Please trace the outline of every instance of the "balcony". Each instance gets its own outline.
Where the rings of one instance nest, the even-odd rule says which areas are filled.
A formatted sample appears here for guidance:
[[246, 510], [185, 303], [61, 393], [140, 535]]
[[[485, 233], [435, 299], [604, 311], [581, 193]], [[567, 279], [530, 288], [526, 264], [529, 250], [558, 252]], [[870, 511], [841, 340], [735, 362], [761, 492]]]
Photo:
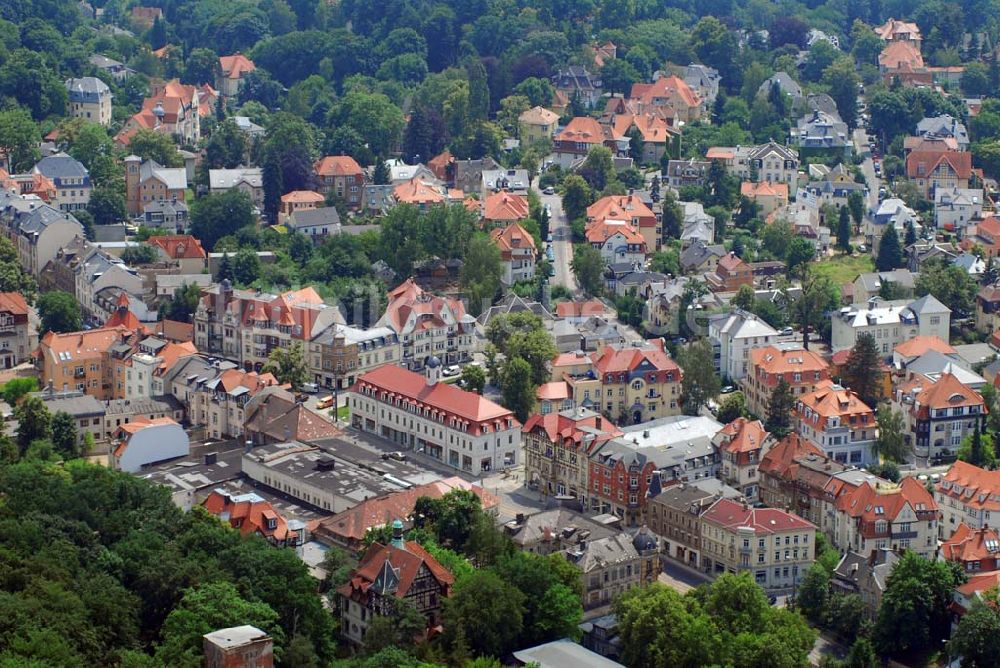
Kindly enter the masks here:
[[918, 538], [918, 532], [914, 531], [908, 531], [904, 532], [892, 533], [890, 537], [894, 540], [913, 539]]

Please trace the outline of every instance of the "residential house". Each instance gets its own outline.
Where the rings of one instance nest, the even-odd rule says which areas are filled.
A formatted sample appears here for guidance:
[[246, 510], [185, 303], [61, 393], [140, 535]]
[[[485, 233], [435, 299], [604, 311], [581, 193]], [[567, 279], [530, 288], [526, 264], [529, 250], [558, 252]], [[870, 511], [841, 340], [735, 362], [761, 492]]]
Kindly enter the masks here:
[[321, 245], [327, 238], [342, 232], [341, 218], [337, 208], [332, 206], [325, 206], [317, 208], [297, 210], [285, 220], [284, 227], [290, 232], [295, 232], [303, 234], [309, 237], [315, 245]]
[[909, 365], [915, 361], [924, 357], [927, 353], [934, 352], [950, 358], [956, 362], [960, 359], [955, 348], [943, 340], [935, 336], [916, 336], [896, 346], [893, 351], [892, 362], [895, 369], [901, 371], [905, 371]]
[[818, 383], [815, 390], [799, 397], [796, 407], [797, 430], [799, 434], [821, 447], [827, 457], [839, 462], [859, 466], [870, 466], [874, 460], [872, 452], [876, 434], [875, 412], [861, 400], [854, 391], [826, 380]]
[[68, 92], [69, 112], [72, 117], [79, 118], [108, 127], [111, 122], [112, 100], [113, 96], [108, 85], [96, 77], [68, 78], [66, 85]]
[[258, 209], [262, 211], [264, 204], [264, 194], [262, 169], [258, 167], [239, 167], [232, 169], [209, 169], [209, 189], [211, 194], [218, 194], [233, 189], [238, 190], [246, 194]]
[[137, 418], [119, 428], [110, 448], [110, 461], [113, 469], [131, 473], [136, 473], [147, 466], [170, 459], [187, 456], [189, 452], [189, 437], [181, 426], [170, 417], [151, 419]]
[[56, 198], [54, 203], [61, 211], [70, 212], [85, 209], [89, 203], [92, 190], [92, 186], [88, 170], [77, 160], [64, 153], [60, 152], [43, 158], [33, 167], [32, 172], [40, 174], [51, 181], [56, 189]]
[[521, 447], [521, 426], [510, 411], [473, 392], [465, 391], [455, 386], [440, 382], [441, 366], [436, 357], [427, 363], [426, 376], [409, 370], [390, 366], [382, 366], [362, 375], [348, 391], [348, 405], [350, 409], [352, 426], [365, 432], [374, 433], [407, 449], [422, 453], [454, 468], [476, 475], [517, 466]]
[[157, 250], [163, 258], [177, 262], [184, 273], [199, 273], [206, 268], [207, 255], [199, 240], [191, 235], [163, 235], [159, 236], [151, 236], [146, 243]]
[[337, 589], [342, 638], [358, 646], [364, 641], [369, 626], [375, 618], [394, 615], [399, 601], [405, 601], [414, 607], [418, 613], [426, 619], [428, 633], [441, 623], [443, 600], [449, 598], [455, 577], [416, 541], [403, 541], [403, 525], [398, 519], [393, 522], [393, 538], [387, 546], [374, 541], [368, 548], [344, 585]]
[[626, 113], [614, 114], [611, 120], [612, 132], [617, 141], [623, 143], [637, 133], [641, 142], [641, 153], [630, 156], [642, 164], [653, 165], [658, 164], [665, 154], [671, 149], [671, 145], [679, 136], [679, 132], [670, 126], [668, 121], [658, 115], [659, 111], [650, 111], [642, 114]]
[[934, 336], [947, 341], [949, 337], [951, 311], [930, 294], [912, 301], [908, 300], [885, 301], [878, 298], [871, 298], [864, 304], [855, 304], [843, 308], [832, 316], [832, 342], [831, 349], [833, 353], [852, 348], [861, 334], [871, 334], [885, 357], [889, 356], [896, 345], [917, 335]]
[[131, 334], [125, 327], [116, 327], [92, 329], [88, 331], [65, 333], [48, 332], [40, 341], [37, 356], [41, 376], [52, 387], [63, 392], [73, 390], [92, 395], [101, 400], [115, 397], [114, 388], [114, 375], [111, 358], [111, 349], [129, 338]]
[[982, 287], [977, 292], [975, 321], [977, 330], [984, 333], [991, 334], [1000, 328], [1000, 285], [995, 284]]
[[953, 456], [957, 451], [963, 439], [975, 431], [986, 411], [983, 399], [976, 391], [964, 384], [952, 373], [942, 373], [936, 382], [926, 378], [917, 377], [898, 387], [894, 397], [894, 409], [903, 411], [905, 426], [904, 441], [913, 447], [917, 456], [936, 460], [943, 457]]
[[831, 590], [842, 595], [857, 595], [862, 598], [869, 621], [875, 621], [882, 598], [885, 592], [888, 578], [900, 557], [900, 553], [887, 549], [873, 549], [868, 557], [850, 551], [845, 553], [834, 570], [830, 582]]
[[[743, 181], [751, 180], [775, 183], [784, 183], [788, 185], [790, 195], [794, 195], [797, 186], [799, 160], [795, 151], [772, 141], [766, 144], [756, 146], [710, 147], [706, 153], [707, 160], [718, 160], [726, 167], [727, 172]], [[756, 179], [751, 178], [755, 173]]]
[[865, 482], [837, 499], [836, 527], [837, 547], [862, 554], [874, 549], [910, 550], [926, 558], [933, 558], [937, 548], [938, 523], [941, 515], [937, 503], [921, 482], [914, 477], [905, 477], [899, 484], [884, 482]]
[[277, 386], [269, 386], [264, 388], [249, 400], [244, 409], [244, 439], [256, 445], [282, 443], [292, 440], [298, 442], [311, 444], [316, 442], [340, 437], [343, 433], [341, 428], [330, 419], [318, 412], [306, 407], [290, 390]]
[[814, 561], [816, 540], [816, 526], [794, 514], [773, 508], [754, 508], [747, 503], [729, 499], [719, 499], [702, 516], [702, 568], [711, 575], [752, 572], [755, 582], [768, 591], [790, 591], [798, 584]]
[[604, 197], [586, 208], [587, 226], [604, 221], [622, 221], [629, 224], [642, 235], [647, 249], [654, 250], [660, 248], [660, 227], [659, 218], [649, 205], [633, 192], [626, 195], [612, 195]]
[[611, 128], [600, 124], [597, 120], [589, 117], [575, 117], [561, 130], [553, 137], [553, 153], [555, 162], [565, 169], [586, 158], [592, 147], [609, 145], [614, 153], [618, 153], [617, 144], [612, 136]]
[[938, 558], [947, 562], [958, 564], [962, 571], [968, 574], [1000, 570], [1000, 535], [995, 528], [985, 527], [974, 529], [961, 521], [950, 537], [941, 544], [938, 550]]
[[632, 588], [652, 583], [660, 572], [658, 540], [643, 527], [634, 537], [625, 532], [608, 537], [584, 541], [562, 553], [570, 563], [580, 571], [583, 588], [583, 605], [586, 610], [609, 604], [615, 599]]
[[752, 501], [759, 498], [759, 480], [758, 469], [762, 456], [771, 445], [773, 440], [770, 433], [766, 431], [761, 420], [750, 420], [744, 417], [739, 417], [722, 428], [713, 439], [713, 445], [718, 449], [721, 460], [721, 479], [738, 490], [743, 497]]
[[588, 225], [585, 235], [588, 243], [593, 247], [598, 250], [606, 265], [610, 265], [618, 263], [627, 263], [631, 265], [642, 264], [645, 260], [647, 249], [645, 239], [639, 231], [628, 222], [616, 220], [604, 220]]
[[931, 77], [927, 72], [919, 46], [909, 41], [892, 41], [880, 53], [878, 57], [878, 64], [884, 80], [888, 83], [896, 79], [904, 83], [930, 83]]
[[968, 151], [970, 144], [968, 131], [964, 123], [948, 114], [944, 114], [934, 117], [925, 117], [917, 124], [916, 133], [917, 137], [950, 138], [955, 139], [955, 148], [960, 151]]
[[573, 510], [566, 508], [557, 508], [528, 515], [520, 514], [502, 526], [502, 530], [520, 550], [544, 556], [566, 550], [585, 542], [610, 537], [621, 532], [617, 522], [613, 525], [593, 520]]
[[301, 521], [288, 520], [272, 506], [270, 502], [253, 492], [237, 495], [218, 488], [211, 491], [201, 505], [204, 509], [238, 531], [243, 536], [259, 536], [275, 546], [297, 547], [305, 542], [305, 527]]
[[449, 297], [440, 297], [424, 291], [411, 277], [389, 292], [386, 311], [375, 325], [390, 328], [397, 336], [402, 346], [401, 364], [407, 368], [420, 369], [434, 356], [447, 365], [468, 361], [477, 347], [476, 319], [466, 313], [464, 305], [460, 300]]
[[456, 190], [448, 196], [458, 200], [463, 199], [465, 195], [481, 192], [483, 174], [500, 170], [500, 165], [492, 158], [487, 156], [480, 159], [451, 159], [447, 175], [449, 176], [448, 183]]
[[485, 169], [482, 173], [482, 181], [480, 190], [481, 196], [485, 198], [491, 193], [499, 192], [504, 190], [521, 195], [526, 196], [531, 181], [531, 177], [526, 169]]
[[916, 23], [889, 18], [885, 23], [874, 28], [875, 33], [886, 42], [894, 42], [901, 41], [913, 43], [919, 48], [921, 40], [920, 30]]
[[954, 151], [912, 151], [906, 158], [906, 177], [911, 179], [925, 198], [935, 199], [937, 190], [942, 188], [949, 190], [970, 188], [970, 178], [974, 176], [971, 158], [971, 153]]
[[806, 190], [820, 201], [824, 203], [829, 203], [837, 207], [846, 206], [852, 193], [856, 192], [864, 195], [867, 188], [865, 184], [854, 181], [853, 177], [842, 164], [838, 164], [835, 168], [818, 181], [812, 181], [805, 186]]
[[942, 188], [934, 188], [934, 205], [935, 223], [938, 228], [956, 232], [963, 236], [967, 228], [983, 217], [983, 192], [982, 188], [962, 189], [957, 187], [952, 189]]
[[528, 201], [525, 195], [515, 194], [506, 190], [503, 190], [486, 195], [481, 207], [482, 224], [488, 229], [503, 228], [527, 219], [530, 215]]
[[305, 190], [295, 190], [287, 193], [281, 196], [277, 223], [282, 224], [289, 218], [299, 211], [316, 209], [324, 204], [325, 198], [317, 192]]
[[317, 385], [338, 390], [351, 387], [358, 377], [371, 370], [384, 365], [397, 363], [402, 357], [400, 342], [395, 332], [387, 327], [376, 327], [362, 329], [334, 323], [313, 337], [310, 345], [309, 368]]
[[742, 285], [753, 286], [753, 271], [751, 266], [731, 251], [730, 253], [718, 260], [714, 273], [705, 275], [706, 280], [710, 289], [715, 292], [737, 292]]
[[789, 200], [788, 191], [788, 185], [784, 183], [763, 182], [741, 182], [741, 196], [747, 198], [752, 201], [758, 206], [759, 216], [765, 218], [778, 209], [788, 205]]
[[571, 65], [555, 74], [552, 78], [552, 83], [557, 93], [561, 93], [571, 100], [576, 96], [586, 107], [594, 107], [603, 94], [603, 85], [599, 76], [591, 74], [585, 67]]
[[318, 183], [318, 191], [325, 195], [332, 193], [343, 201], [349, 210], [356, 211], [361, 207], [362, 194], [365, 183], [365, 177], [364, 172], [358, 163], [350, 156], [341, 155], [339, 156], [326, 156], [320, 159], [314, 166], [314, 170]]
[[515, 222], [502, 229], [493, 229], [489, 236], [500, 251], [503, 268], [503, 275], [501, 279], [504, 285], [509, 286], [522, 281], [530, 281], [534, 279], [535, 273], [535, 258], [537, 251], [533, 237], [519, 224]]
[[174, 201], [158, 200], [147, 204], [143, 209], [142, 216], [139, 220], [140, 225], [156, 230], [163, 230], [170, 234], [181, 234], [188, 228], [190, 218], [188, 205], [182, 201]]
[[115, 139], [119, 142], [126, 145], [137, 130], [144, 129], [164, 132], [177, 137], [184, 144], [196, 144], [200, 136], [200, 92], [196, 86], [180, 84], [177, 78], [154, 87], [151, 95], [143, 100], [142, 109], [128, 120]]
[[84, 227], [69, 213], [60, 211], [38, 200], [26, 200], [19, 198], [0, 198], [0, 223], [2, 223], [2, 232], [13, 244], [17, 250], [19, 263], [24, 271], [33, 276], [38, 276], [46, 265], [55, 258], [59, 250], [68, 245], [76, 238], [86, 238]]
[[10, 369], [28, 360], [37, 342], [37, 334], [29, 321], [29, 307], [23, 296], [19, 293], [13, 292], [2, 292], [0, 296], [0, 368]]
[[682, 251], [680, 261], [682, 271], [691, 274], [710, 274], [716, 271], [720, 260], [729, 256], [723, 245], [711, 245], [704, 243], [696, 242]]
[[707, 509], [720, 498], [740, 498], [739, 492], [717, 480], [710, 478], [668, 485], [658, 494], [651, 496], [647, 502], [644, 520], [649, 530], [660, 537], [662, 554], [696, 569], [700, 567], [702, 534], [701, 517]]
[[243, 54], [237, 52], [231, 56], [220, 56], [215, 81], [215, 88], [224, 98], [233, 98], [238, 95], [243, 84], [245, 75], [255, 70], [255, 64]]
[[802, 117], [798, 120], [796, 129], [791, 132], [790, 143], [797, 146], [800, 156], [842, 156], [847, 157], [851, 154], [854, 144], [846, 123], [841, 120], [839, 116], [815, 110]]
[[536, 106], [520, 114], [518, 119], [519, 125], [519, 138], [524, 146], [535, 142], [549, 140], [553, 137], [558, 125], [559, 115], [541, 106]]
[[880, 297], [883, 285], [891, 284], [893, 292], [904, 298], [911, 298], [914, 292], [916, 279], [919, 275], [907, 269], [895, 269], [890, 271], [863, 273], [858, 275], [853, 282], [853, 303], [867, 303], [873, 298]]
[[709, 116], [718, 95], [721, 78], [720, 73], [715, 69], [702, 64], [692, 63], [685, 68], [683, 75], [683, 80], [702, 102], [701, 116]]
[[750, 412], [759, 415], [765, 415], [773, 393], [780, 381], [784, 380], [789, 386], [793, 397], [798, 398], [817, 389], [821, 381], [830, 380], [829, 367], [826, 361], [814, 351], [804, 349], [799, 343], [779, 343], [764, 347], [751, 349], [747, 376], [743, 379], [742, 384]]
[[89, 57], [89, 63], [97, 69], [106, 73], [117, 83], [123, 83], [135, 71], [118, 61], [99, 54], [96, 54]]
[[804, 96], [801, 86], [787, 73], [783, 71], [779, 71], [764, 81], [758, 88], [758, 94], [769, 95], [772, 89], [776, 87], [784, 94], [790, 96], [793, 102], [802, 99]]
[[701, 243], [709, 245], [715, 242], [715, 221], [714, 217], [705, 212], [703, 204], [699, 202], [682, 202], [676, 202], [683, 212], [683, 219], [680, 237], [683, 249], [694, 244]]
[[228, 668], [247, 668], [251, 666], [258, 668], [274, 668], [274, 640], [265, 632], [251, 625], [242, 625], [233, 627], [215, 630], [202, 636], [203, 657], [205, 666], [224, 666]]
[[654, 112], [671, 121], [671, 125], [678, 126], [692, 122], [702, 117], [702, 102], [698, 96], [681, 77], [672, 76], [661, 76], [651, 83], [633, 83], [629, 97], [641, 112]]
[[[952, 536], [962, 524], [968, 525], [971, 530], [976, 531], [989, 527], [996, 527], [1000, 518], [1000, 471], [989, 471], [964, 461], [956, 461], [935, 485], [934, 495], [942, 513], [939, 536], [942, 540]], [[992, 517], [992, 513], [997, 513], [997, 518]]]
[[701, 186], [705, 184], [712, 161], [691, 159], [684, 160], [669, 160], [666, 173], [661, 176], [663, 182], [676, 190], [686, 186]]
[[777, 341], [779, 332], [755, 315], [739, 309], [734, 309], [729, 313], [719, 315], [709, 319], [708, 336], [715, 350], [716, 372], [723, 378], [731, 382], [741, 381], [748, 374], [749, 354], [752, 349], [771, 345]]
[[186, 168], [166, 168], [151, 160], [144, 161], [136, 155], [130, 155], [124, 159], [125, 164], [126, 198], [126, 209], [129, 215], [136, 216], [143, 214], [145, 205], [154, 202], [185, 202], [185, 190], [188, 186]]

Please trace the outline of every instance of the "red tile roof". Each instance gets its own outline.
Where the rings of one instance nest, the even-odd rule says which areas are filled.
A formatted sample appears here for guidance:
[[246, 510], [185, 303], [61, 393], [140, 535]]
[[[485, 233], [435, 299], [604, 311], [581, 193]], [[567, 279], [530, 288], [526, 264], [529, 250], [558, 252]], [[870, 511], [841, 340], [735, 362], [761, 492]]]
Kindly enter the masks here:
[[314, 191], [300, 190], [295, 190], [281, 196], [281, 203], [311, 203], [318, 204], [325, 201], [324, 196]]
[[169, 235], [165, 236], [152, 236], [147, 241], [148, 244], [161, 249], [170, 259], [205, 259], [207, 255], [199, 240], [193, 236], [189, 235]]
[[882, 481], [875, 485], [865, 482], [837, 499], [837, 510], [858, 521], [865, 523], [872, 523], [882, 520], [893, 522], [907, 506], [913, 513], [938, 512], [938, 506], [933, 497], [915, 477], [905, 477], [899, 485]]
[[513, 250], [518, 249], [531, 249], [533, 252], [536, 248], [534, 238], [521, 225], [515, 222], [502, 229], [497, 228], [491, 231], [490, 236], [493, 241], [499, 246], [503, 260], [509, 260]]
[[647, 105], [654, 105], [657, 98], [663, 98], [690, 108], [700, 106], [700, 100], [698, 96], [683, 79], [673, 76], [663, 77], [652, 83], [634, 83], [630, 93], [630, 98], [637, 100]]
[[454, 577], [432, 556], [424, 548], [414, 541], [406, 541], [403, 549], [374, 542], [369, 546], [358, 565], [352, 572], [349, 582], [337, 590], [346, 597], [364, 596], [388, 564], [395, 572], [398, 583], [393, 594], [398, 598], [404, 598], [407, 594], [422, 566], [426, 566], [440, 586], [449, 587], [454, 583]]
[[532, 433], [543, 434], [552, 442], [572, 443], [578, 448], [582, 445], [586, 445], [589, 451], [611, 439], [624, 435], [608, 418], [596, 414], [583, 417], [567, 416], [557, 412], [552, 412], [544, 415], [536, 414], [530, 417], [521, 430], [526, 434]]
[[465, 314], [464, 305], [460, 300], [449, 297], [441, 297], [425, 292], [412, 278], [408, 279], [388, 293], [388, 303], [383, 318], [389, 321], [388, 325], [398, 333], [403, 331], [411, 315], [416, 314], [418, 320], [431, 318], [438, 326], [443, 327], [444, 323], [438, 315], [445, 310], [449, 310], [457, 323]]
[[602, 350], [591, 354], [594, 364], [600, 374], [618, 373], [628, 371], [633, 371], [644, 365], [650, 366], [651, 370], [662, 371], [673, 371], [677, 372], [676, 380], [681, 381], [681, 370], [677, 363], [668, 356], [661, 339], [647, 341], [647, 345], [641, 348], [607, 346]]
[[7, 312], [13, 315], [28, 315], [29, 308], [24, 298], [20, 293], [10, 292], [2, 292], [0, 295], [0, 312]]
[[978, 509], [994, 511], [1000, 510], [1000, 470], [988, 471], [963, 461], [956, 461], [937, 485], [936, 490], [939, 494], [944, 495], [956, 500], [963, 505]]
[[726, 498], [717, 500], [702, 516], [702, 521], [716, 525], [726, 529], [733, 530], [745, 527], [751, 527], [756, 535], [767, 535], [787, 531], [802, 531], [817, 528], [813, 524], [793, 514], [779, 509], [769, 508], [755, 508], [736, 500]]
[[121, 326], [133, 331], [142, 328], [142, 324], [129, 307], [129, 294], [123, 289], [119, 294], [117, 301], [117, 307], [115, 311], [104, 324], [105, 327], [112, 327]]
[[[972, 157], [970, 152], [946, 151], [913, 151], [906, 157], [906, 171], [909, 178], [929, 177], [939, 165], [946, 164], [956, 173], [959, 179], [968, 179], [972, 174]], [[923, 171], [919, 170], [923, 166]]]
[[744, 181], [741, 185], [741, 195], [749, 198], [764, 197], [776, 197], [787, 201], [789, 196], [788, 185], [784, 183], [757, 182], [757, 183]]
[[962, 521], [949, 539], [940, 544], [940, 553], [944, 560], [955, 562], [964, 562], [983, 561], [1000, 558], [1000, 533], [994, 528], [986, 527], [974, 530]]
[[772, 346], [762, 347], [750, 350], [751, 367], [759, 369], [769, 374], [785, 374], [794, 372], [809, 373], [818, 371], [823, 372], [828, 369], [828, 364], [823, 358], [813, 351], [799, 348], [789, 350]]
[[359, 377], [351, 390], [360, 393], [363, 389], [394, 394], [406, 401], [440, 411], [472, 422], [481, 424], [510, 419], [514, 426], [519, 426], [511, 411], [476, 393], [465, 391], [450, 384], [440, 382], [429, 385], [424, 375], [392, 365], [386, 365], [368, 372]]
[[529, 217], [529, 206], [527, 197], [504, 191], [489, 194], [483, 202], [483, 218], [488, 221], [519, 221]]
[[758, 469], [761, 474], [766, 473], [782, 479], [792, 480], [796, 478], [797, 461], [812, 454], [825, 459], [825, 452], [809, 441], [792, 432], [769, 449], [760, 462]]
[[943, 373], [936, 382], [924, 388], [915, 398], [914, 408], [918, 408], [918, 413], [924, 415], [929, 409], [962, 407], [965, 406], [982, 406], [985, 414], [985, 408], [983, 398], [974, 390], [960, 382], [956, 377], [949, 373]]
[[887, 45], [878, 56], [878, 61], [880, 66], [886, 69], [893, 70], [902, 68], [911, 69], [915, 69], [924, 67], [924, 62], [919, 48], [913, 44], [907, 41], [894, 41]]
[[[258, 533], [264, 537], [280, 542], [286, 541], [290, 536], [286, 519], [274, 509], [270, 502], [250, 494], [233, 496], [214, 489], [202, 504], [205, 509], [239, 531], [243, 536]], [[274, 520], [274, 528], [269, 528], [267, 520]]]
[[588, 317], [594, 315], [602, 315], [608, 312], [608, 309], [603, 302], [596, 300], [591, 300], [587, 301], [571, 301], [561, 302], [556, 305], [556, 314], [558, 318], [577, 317]]
[[605, 133], [604, 129], [596, 119], [588, 117], [574, 117], [555, 137], [555, 141], [594, 144], [602, 144], [605, 140]]
[[894, 348], [894, 352], [898, 353], [902, 356], [908, 358], [913, 358], [918, 357], [930, 351], [936, 351], [946, 355], [955, 354], [956, 350], [948, 343], [936, 336], [916, 336], [899, 344]]
[[393, 190], [393, 196], [398, 202], [412, 204], [436, 204], [445, 202], [446, 196], [439, 188], [426, 182], [419, 176], [398, 185]]
[[610, 195], [602, 198], [587, 208], [587, 221], [599, 221], [607, 219], [630, 222], [634, 219], [639, 219], [640, 227], [656, 226], [656, 214], [638, 197], [634, 195]]
[[315, 163], [314, 170], [317, 175], [322, 177], [329, 176], [335, 177], [344, 176], [359, 176], [363, 175], [363, 170], [353, 157], [341, 155], [339, 156], [325, 156]]
[[764, 441], [770, 436], [760, 420], [750, 420], [744, 417], [740, 417], [721, 428], [720, 433], [725, 439], [720, 447], [721, 450], [735, 454], [760, 450]]
[[835, 417], [840, 419], [840, 426], [854, 428], [875, 427], [875, 418], [873, 409], [863, 402], [854, 391], [834, 385], [831, 380], [825, 379], [817, 383], [815, 390], [799, 397], [797, 408], [799, 418], [821, 431], [825, 431], [828, 420]]
[[235, 79], [241, 78], [245, 74], [255, 70], [255, 64], [245, 56], [237, 52], [236, 54], [228, 56], [223, 56], [219, 58], [219, 62], [222, 73], [226, 78]]
[[603, 244], [616, 235], [621, 235], [627, 244], [645, 245], [645, 239], [637, 229], [629, 222], [617, 220], [600, 220], [587, 225], [585, 234], [587, 241], [593, 244]]
[[536, 391], [536, 398], [541, 401], [542, 400], [554, 401], [567, 399], [572, 395], [568, 384], [564, 381], [554, 381], [552, 382], [544, 383], [539, 386]]

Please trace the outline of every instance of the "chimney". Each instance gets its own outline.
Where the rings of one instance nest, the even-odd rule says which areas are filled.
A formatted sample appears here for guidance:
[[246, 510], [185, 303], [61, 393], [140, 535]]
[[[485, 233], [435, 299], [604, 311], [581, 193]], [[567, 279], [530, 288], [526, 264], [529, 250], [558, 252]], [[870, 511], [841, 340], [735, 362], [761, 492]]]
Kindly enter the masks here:
[[517, 513], [516, 516], [515, 520], [515, 524], [519, 526], [523, 524], [525, 520], [525, 517], [524, 513]]
[[602, 429], [602, 420], [601, 416], [597, 416], [595, 419], [595, 428], [598, 429]]

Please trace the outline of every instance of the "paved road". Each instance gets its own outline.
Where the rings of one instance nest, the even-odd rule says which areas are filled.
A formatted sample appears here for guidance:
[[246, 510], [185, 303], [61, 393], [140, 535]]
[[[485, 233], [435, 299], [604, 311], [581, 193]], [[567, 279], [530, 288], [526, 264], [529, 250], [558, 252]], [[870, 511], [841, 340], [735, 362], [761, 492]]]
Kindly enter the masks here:
[[538, 186], [538, 181], [536, 177], [533, 186], [539, 194], [543, 206], [548, 204], [550, 211], [550, 220], [549, 227], [552, 235], [555, 260], [553, 264], [554, 274], [551, 285], [562, 285], [575, 293], [578, 289], [577, 283], [570, 266], [572, 258], [572, 235], [569, 223], [562, 208], [561, 197], [557, 194], [545, 195]]
[[878, 190], [881, 184], [880, 180], [875, 174], [874, 169], [874, 165], [869, 152], [866, 129], [862, 128], [857, 128], [854, 132], [854, 138], [855, 150], [860, 154], [868, 154], [860, 167], [864, 175], [869, 189], [867, 205], [867, 209], [874, 209], [878, 207]]

